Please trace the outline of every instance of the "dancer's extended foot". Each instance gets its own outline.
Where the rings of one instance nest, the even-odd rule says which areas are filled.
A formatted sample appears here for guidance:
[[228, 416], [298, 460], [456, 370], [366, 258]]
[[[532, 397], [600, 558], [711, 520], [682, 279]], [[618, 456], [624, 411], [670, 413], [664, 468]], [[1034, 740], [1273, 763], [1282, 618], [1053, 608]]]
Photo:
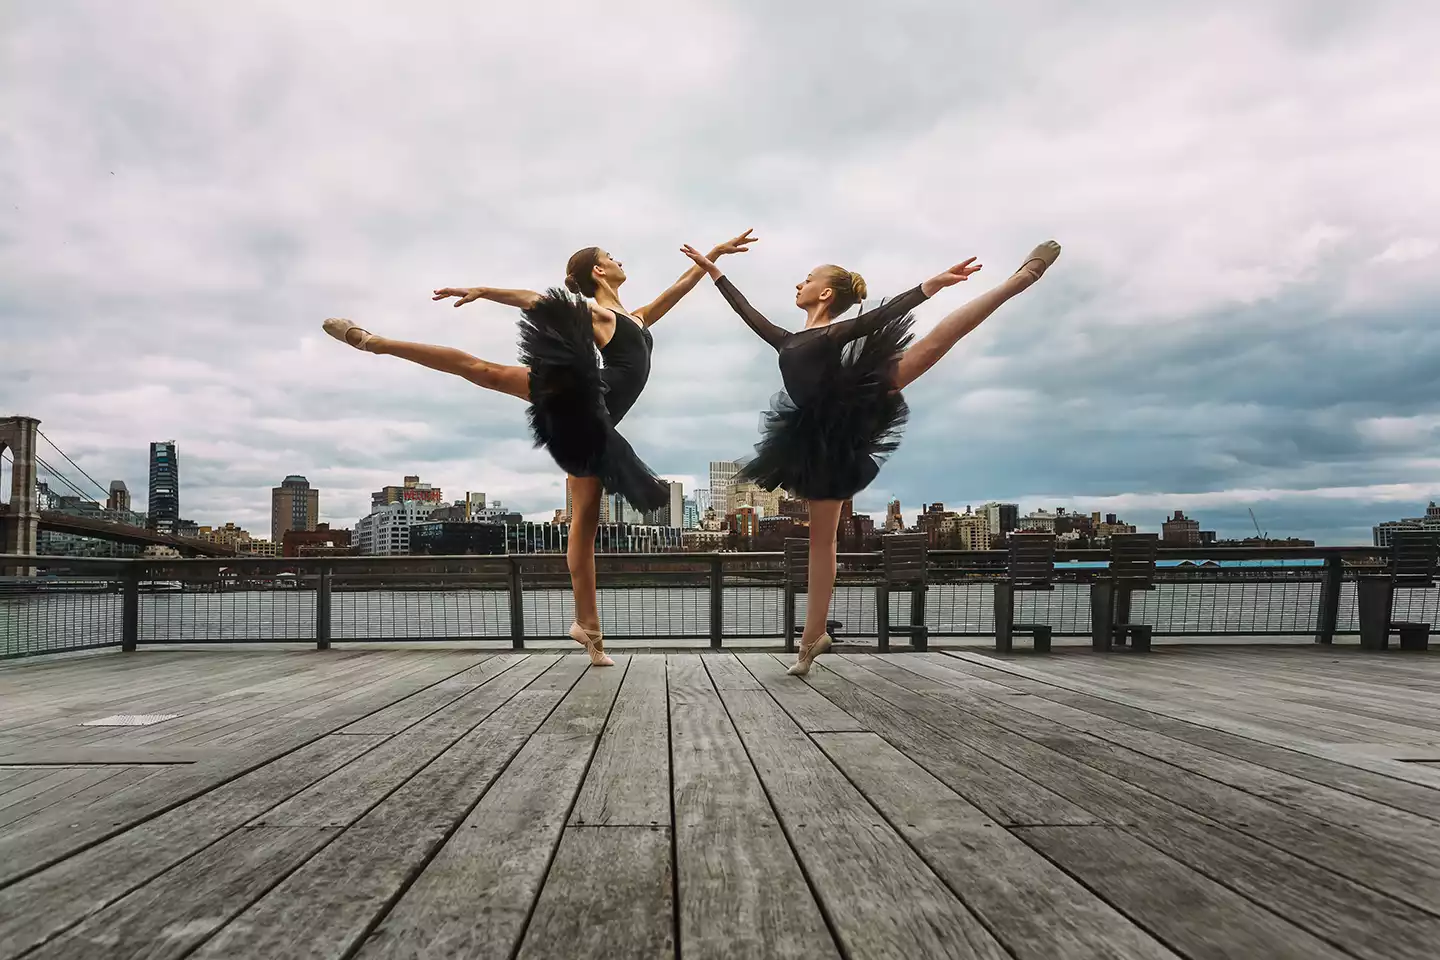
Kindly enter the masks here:
[[1032, 250], [1026, 260], [1013, 276], [1012, 279], [1018, 278], [1027, 287], [1039, 279], [1048, 267], [1055, 262], [1061, 251], [1061, 247], [1055, 240], [1049, 240], [1038, 245]]
[[827, 651], [831, 645], [832, 639], [827, 633], [822, 635], [812, 644], [806, 644], [802, 641], [796, 663], [788, 671], [789, 675], [802, 676], [808, 674], [810, 668], [816, 658]]
[[592, 631], [584, 627], [579, 622], [574, 622], [568, 633], [574, 641], [585, 647], [593, 666], [614, 666], [614, 661], [605, 654], [603, 647], [603, 633], [599, 629]]
[[360, 350], [368, 351], [369, 345], [377, 337], [355, 324], [345, 319], [332, 317], [325, 320], [322, 325], [325, 332], [336, 339]]

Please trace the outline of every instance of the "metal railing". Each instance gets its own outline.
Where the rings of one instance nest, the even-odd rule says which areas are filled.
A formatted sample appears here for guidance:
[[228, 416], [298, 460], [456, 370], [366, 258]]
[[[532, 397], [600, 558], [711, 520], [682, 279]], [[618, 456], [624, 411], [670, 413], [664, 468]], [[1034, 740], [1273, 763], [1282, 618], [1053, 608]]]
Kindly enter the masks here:
[[[345, 557], [302, 559], [107, 559], [0, 557], [0, 568], [31, 567], [38, 575], [0, 579], [0, 658], [105, 647], [171, 643], [312, 642], [322, 649], [336, 642], [465, 639], [525, 646], [527, 639], [563, 637], [573, 617], [568, 575], [562, 555], [457, 557]], [[1132, 615], [1160, 636], [1313, 636], [1318, 643], [1358, 632], [1353, 579], [1356, 571], [1382, 564], [1384, 553], [1374, 548], [1250, 549], [1162, 549], [1157, 590], [1136, 595]], [[783, 557], [780, 553], [609, 554], [598, 557], [600, 613], [608, 638], [682, 641], [720, 648], [726, 640], [783, 638]], [[993, 636], [992, 582], [1004, 575], [1005, 552], [931, 551], [925, 612], [931, 638]], [[1088, 581], [1103, 570], [1104, 551], [1071, 551], [1058, 555], [1056, 590], [1022, 595], [1016, 619], [1050, 624], [1056, 636], [1083, 636], [1091, 631]], [[832, 612], [846, 639], [876, 637], [875, 585], [880, 576], [880, 554], [843, 554]], [[1399, 592], [1396, 617], [1435, 623], [1440, 599], [1433, 590]], [[891, 622], [908, 622], [911, 595], [891, 592]], [[804, 593], [797, 597], [797, 620], [804, 617]]]

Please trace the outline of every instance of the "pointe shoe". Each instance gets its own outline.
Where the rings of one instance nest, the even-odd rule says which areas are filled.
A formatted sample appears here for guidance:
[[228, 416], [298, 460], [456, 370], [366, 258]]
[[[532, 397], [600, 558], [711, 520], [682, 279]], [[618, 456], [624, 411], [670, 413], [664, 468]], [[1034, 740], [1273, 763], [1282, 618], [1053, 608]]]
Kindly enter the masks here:
[[826, 632], [807, 648], [802, 642], [796, 663], [787, 671], [790, 676], [806, 676], [815, 659], [829, 649], [833, 640]]
[[570, 637], [585, 648], [593, 666], [612, 666], [615, 662], [603, 651], [603, 632], [592, 633], [575, 621], [569, 631]]
[[[368, 351], [368, 345], [376, 336], [344, 318], [327, 318], [323, 323], [322, 327], [326, 333], [343, 343], [364, 351]], [[349, 338], [352, 331], [359, 331], [360, 337], [354, 341]]]
[[[1061, 251], [1061, 247], [1055, 240], [1049, 240], [1038, 245], [1034, 248], [1019, 269], [1012, 276], [1026, 273], [1031, 276], [1030, 282], [1032, 283], [1040, 278], [1048, 267], [1056, 261]], [[1032, 264], [1038, 261], [1040, 265], [1037, 269], [1031, 269]]]

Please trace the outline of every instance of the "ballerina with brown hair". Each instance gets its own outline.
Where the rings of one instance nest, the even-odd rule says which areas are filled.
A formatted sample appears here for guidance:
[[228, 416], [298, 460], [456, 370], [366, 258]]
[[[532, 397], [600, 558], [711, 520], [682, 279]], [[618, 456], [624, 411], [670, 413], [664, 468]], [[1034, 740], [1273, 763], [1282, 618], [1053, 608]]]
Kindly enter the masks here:
[[803, 675], [832, 642], [826, 628], [836, 572], [836, 535], [842, 505], [874, 480], [884, 459], [896, 449], [909, 411], [900, 391], [918, 378], [1000, 306], [1035, 283], [1060, 253], [1060, 245], [1051, 240], [1036, 247], [1013, 276], [945, 316], [936, 327], [912, 345], [910, 310], [945, 288], [965, 280], [981, 268], [972, 257], [873, 309], [846, 320], [834, 320], [865, 299], [867, 289], [861, 275], [830, 264], [815, 268], [796, 288], [795, 305], [806, 312], [806, 327], [795, 334], [776, 326], [753, 308], [710, 259], [686, 244], [681, 251], [710, 275], [730, 305], [758, 335], [777, 351], [784, 386], [765, 415], [755, 455], [738, 474], [769, 490], [780, 488], [809, 501], [808, 599], [798, 658], [789, 673]]
[[[361, 351], [396, 357], [463, 378], [479, 386], [529, 401], [528, 419], [535, 440], [571, 478], [572, 504], [567, 552], [576, 616], [568, 635], [586, 649], [594, 666], [614, 664], [605, 652], [596, 596], [595, 541], [603, 492], [618, 493], [640, 510], [656, 510], [668, 500], [668, 490], [615, 428], [638, 399], [649, 377], [653, 339], [649, 328], [677, 304], [704, 277], [701, 267], [693, 266], [649, 304], [628, 312], [619, 298], [619, 287], [628, 279], [621, 263], [600, 247], [587, 247], [575, 253], [567, 263], [566, 286], [575, 297], [556, 287], [543, 294], [531, 290], [479, 287], [435, 289], [432, 300], [456, 299], [456, 307], [481, 299], [521, 308], [519, 365], [494, 363], [450, 347], [394, 340], [378, 336], [343, 318], [328, 318], [322, 325], [327, 334]], [[745, 251], [757, 239], [748, 231], [711, 249], [709, 259]]]

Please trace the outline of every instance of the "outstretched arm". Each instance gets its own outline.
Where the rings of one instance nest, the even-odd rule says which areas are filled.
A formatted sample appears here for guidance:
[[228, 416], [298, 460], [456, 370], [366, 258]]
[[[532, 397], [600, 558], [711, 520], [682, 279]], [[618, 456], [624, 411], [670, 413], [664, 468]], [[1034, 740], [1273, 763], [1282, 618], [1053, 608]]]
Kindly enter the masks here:
[[883, 326], [903, 316], [944, 288], [963, 281], [982, 268], [972, 257], [925, 281], [921, 284], [885, 302], [873, 310], [864, 312], [851, 319], [830, 323], [827, 333], [846, 342], [862, 336], [868, 336]]
[[783, 329], [774, 325], [758, 312], [720, 271], [713, 262], [689, 245], [685, 245], [680, 249], [695, 262], [697, 267], [712, 278], [716, 286], [732, 307], [759, 336], [778, 351], [790, 334]]
[[441, 288], [435, 290], [432, 299], [437, 301], [453, 297], [457, 298], [455, 308], [479, 299], [484, 299], [523, 309], [530, 309], [540, 299], [541, 294], [531, 290], [519, 289], [508, 289], [480, 287], [468, 288]]
[[[649, 304], [635, 311], [634, 316], [645, 326], [651, 326], [662, 317], [696, 286], [706, 273], [698, 264], [688, 269], [675, 283]], [[726, 254], [747, 252], [749, 244], [759, 239], [751, 236], [752, 230], [747, 230], [742, 234], [713, 248], [707, 258], [712, 261]]]

